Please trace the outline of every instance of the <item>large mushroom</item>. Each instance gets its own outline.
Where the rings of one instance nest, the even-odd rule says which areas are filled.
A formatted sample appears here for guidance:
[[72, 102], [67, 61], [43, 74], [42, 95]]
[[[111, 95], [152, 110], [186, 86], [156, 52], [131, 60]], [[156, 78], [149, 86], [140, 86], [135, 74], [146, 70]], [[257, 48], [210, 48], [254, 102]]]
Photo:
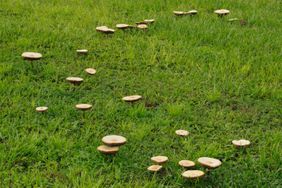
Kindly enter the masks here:
[[167, 162], [168, 161], [168, 157], [164, 156], [153, 156], [155, 157], [151, 157], [151, 159], [154, 163], [159, 164], [163, 164]]
[[104, 137], [103, 136], [102, 141], [103, 143], [109, 146], [119, 146], [125, 144], [127, 141], [125, 137], [117, 135], [108, 135]]
[[37, 52], [23, 52], [21, 56], [26, 60], [38, 60], [42, 58], [42, 54], [41, 54]]
[[183, 171], [182, 175], [184, 178], [191, 179], [197, 179], [202, 177], [206, 174], [202, 171], [200, 170], [188, 170], [184, 172]]
[[231, 12], [229, 10], [225, 9], [218, 9], [220, 10], [215, 10], [214, 13], [221, 17], [229, 14]]
[[223, 163], [219, 160], [214, 158], [206, 157], [202, 157], [198, 159], [198, 161], [201, 165], [210, 169], [213, 169], [218, 167]]

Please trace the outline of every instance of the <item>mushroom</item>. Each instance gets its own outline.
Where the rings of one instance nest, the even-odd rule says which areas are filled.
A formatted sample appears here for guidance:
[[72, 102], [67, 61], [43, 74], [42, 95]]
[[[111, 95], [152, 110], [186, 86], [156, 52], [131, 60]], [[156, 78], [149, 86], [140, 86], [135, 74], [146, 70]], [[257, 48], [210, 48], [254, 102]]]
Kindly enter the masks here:
[[232, 144], [238, 147], [246, 147], [250, 145], [252, 143], [248, 140], [242, 139], [238, 140], [234, 140], [233, 139]]
[[241, 21], [237, 18], [232, 18], [227, 20], [230, 22]]
[[188, 136], [189, 134], [189, 132], [185, 130], [176, 130], [175, 133], [180, 136]]
[[152, 165], [148, 167], [147, 170], [153, 172], [157, 172], [161, 170], [162, 168], [162, 166], [160, 165]]
[[92, 68], [86, 68], [85, 71], [87, 73], [91, 75], [92, 75], [96, 74], [96, 70]]
[[87, 49], [78, 49], [80, 50], [76, 50], [77, 54], [85, 55], [89, 52], [88, 51]]
[[220, 166], [222, 163], [220, 160], [213, 158], [206, 157], [202, 157], [198, 159], [198, 161], [201, 165], [210, 169], [216, 168]]
[[145, 18], [144, 23], [148, 24], [156, 22], [155, 21], [155, 19], [146, 19]]
[[214, 13], [221, 17], [229, 14], [231, 12], [229, 10], [225, 9], [218, 9], [220, 10], [215, 10]]
[[119, 147], [114, 146], [116, 147], [105, 146], [107, 145], [102, 145], [98, 147], [97, 146], [97, 150], [101, 152], [101, 153], [108, 154], [115, 154], [119, 151]]
[[111, 29], [106, 26], [98, 26], [100, 27], [96, 27], [96, 31], [108, 34], [112, 34], [116, 31], [113, 29]]
[[143, 96], [137, 95], [132, 95], [130, 96], [126, 96], [122, 98], [122, 100], [128, 102], [132, 102], [140, 100], [142, 97]]
[[90, 104], [77, 104], [75, 107], [80, 110], [84, 110], [82, 111], [88, 110], [92, 108], [92, 105]]
[[187, 160], [181, 160], [181, 162], [180, 160], [178, 164], [183, 167], [186, 168], [190, 168], [195, 166], [195, 163], [193, 161]]
[[176, 16], [180, 16], [185, 15], [185, 12], [181, 11], [173, 11], [173, 12]]
[[21, 56], [25, 59], [28, 60], [38, 60], [42, 58], [42, 54], [35, 52], [24, 52], [24, 54], [23, 52]]
[[158, 164], [162, 164], [167, 162], [168, 161], [168, 157], [164, 156], [153, 156], [155, 157], [151, 157], [151, 160], [156, 163]]
[[199, 12], [196, 10], [191, 10], [187, 12], [187, 14], [191, 15], [195, 15]]
[[148, 28], [149, 27], [145, 24], [139, 24], [138, 23], [137, 28], [140, 29], [144, 30]]
[[118, 24], [115, 26], [119, 29], [122, 29], [133, 28], [134, 26], [126, 24]]
[[77, 85], [81, 84], [83, 82], [83, 78], [77, 77], [67, 77], [66, 80], [71, 83]]
[[39, 112], [44, 112], [48, 110], [48, 107], [44, 106], [40, 106], [42, 107], [36, 107], [36, 111]]
[[117, 135], [108, 135], [104, 137], [103, 136], [102, 141], [103, 143], [109, 146], [119, 146], [125, 144], [127, 141], [125, 137]]
[[188, 170], [184, 172], [183, 171], [182, 175], [184, 178], [191, 179], [197, 179], [202, 177], [206, 174], [202, 171], [200, 170]]

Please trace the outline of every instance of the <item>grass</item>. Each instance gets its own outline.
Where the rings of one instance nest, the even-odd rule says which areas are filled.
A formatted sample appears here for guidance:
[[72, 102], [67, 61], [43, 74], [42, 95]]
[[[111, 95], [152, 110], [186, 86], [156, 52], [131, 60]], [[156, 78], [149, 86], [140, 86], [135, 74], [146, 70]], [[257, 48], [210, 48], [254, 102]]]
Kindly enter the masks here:
[[[282, 187], [282, 129], [281, 124], [282, 95], [281, 84], [282, 78], [281, 69], [282, 55], [281, 40], [282, 27], [281, 0], [244, 0], [216, 1], [204, 0], [178, 1], [157, 0], [151, 1], [135, 0], [48, 0], [9, 0], [0, 2], [0, 132], [0, 187], [183, 187], [187, 186], [200, 187]], [[176, 164], [183, 159], [195, 160], [202, 156], [214, 157], [222, 160], [223, 165], [201, 181], [191, 182], [183, 180], [181, 176], [182, 169]], [[117, 23], [132, 23], [152, 17], [157, 20], [147, 32], [137, 31], [117, 31], [113, 36], [106, 36], [95, 31], [95, 26], [106, 25], [113, 28]], [[108, 134], [120, 134], [127, 138], [128, 142], [114, 158], [103, 156], [95, 150], [101, 143], [101, 138]], [[163, 173], [153, 175], [145, 170], [151, 164], [150, 159], [153, 155], [167, 155], [170, 160]], [[42, 53], [44, 58], [37, 62], [25, 62], [20, 56], [23, 51], [34, 51]], [[231, 140], [240, 138], [249, 139], [252, 143], [251, 147], [244, 151], [237, 150], [231, 144]], [[178, 18], [172, 15], [172, 10], [188, 10], [197, 8], [199, 16]], [[133, 105], [120, 101], [124, 95], [141, 94], [145, 99]], [[85, 79], [84, 83], [77, 87], [68, 84], [64, 79], [69, 76], [79, 76]], [[92, 111], [79, 112], [73, 107], [80, 102], [93, 104]], [[221, 19], [212, 12], [219, 8], [231, 9], [231, 15]], [[192, 134], [186, 138], [178, 138], [174, 132], [178, 129], [187, 129]], [[242, 27], [239, 23], [230, 23], [226, 20], [233, 17], [244, 18], [248, 23]], [[48, 113], [40, 114], [35, 112], [35, 107], [44, 105], [49, 107]], [[88, 67], [97, 68], [97, 75], [89, 76], [83, 70]], [[91, 52], [86, 56], [77, 56], [75, 50], [85, 48]]]

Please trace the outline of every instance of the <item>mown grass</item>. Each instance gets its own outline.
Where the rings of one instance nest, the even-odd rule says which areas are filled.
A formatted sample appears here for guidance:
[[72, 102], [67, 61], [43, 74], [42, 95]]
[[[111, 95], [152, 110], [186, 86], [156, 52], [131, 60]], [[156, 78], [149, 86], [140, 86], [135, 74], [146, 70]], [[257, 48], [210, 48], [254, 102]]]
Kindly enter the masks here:
[[[182, 1], [153, 0], [155, 1], [135, 0], [48, 0], [9, 0], [0, 2], [0, 79], [1, 118], [0, 131], [0, 175], [1, 187], [181, 187], [189, 186], [202, 187], [281, 187], [282, 172], [281, 81], [281, 40], [282, 27], [281, 0], [261, 0], [245, 1], [241, 0], [219, 1], [200, 0]], [[191, 182], [182, 179], [181, 170], [177, 164], [180, 159], [196, 160], [203, 155], [222, 159], [223, 165], [201, 181]], [[95, 26], [104, 25], [113, 27], [118, 23], [133, 23], [147, 18], [153, 18], [157, 20], [147, 32], [135, 31], [118, 31], [112, 36], [105, 36], [95, 31]], [[120, 134], [127, 138], [128, 142], [115, 157], [105, 157], [96, 151], [97, 146], [101, 144], [101, 138], [108, 134]], [[163, 173], [156, 175], [149, 174], [146, 170], [152, 155], [167, 155], [170, 160]], [[25, 62], [20, 56], [23, 51], [34, 51], [41, 52], [45, 58], [37, 62]], [[236, 150], [231, 144], [232, 139], [245, 138], [251, 140], [252, 146], [245, 151]], [[188, 10], [197, 8], [199, 16], [178, 18], [172, 15], [172, 10]], [[132, 106], [121, 101], [122, 96], [140, 93], [145, 98]], [[82, 85], [75, 87], [65, 82], [67, 76], [81, 76], [86, 80]], [[78, 103], [93, 103], [93, 110], [84, 113], [77, 111], [73, 106]], [[214, 15], [213, 11], [219, 8], [231, 9], [231, 16], [221, 19]], [[173, 131], [180, 128], [189, 130], [191, 134], [188, 138], [178, 138]], [[233, 17], [245, 19], [248, 23], [242, 27], [239, 23], [230, 23], [226, 20]], [[41, 114], [35, 113], [35, 106], [49, 106], [49, 113]], [[91, 52], [85, 57], [75, 55], [75, 49], [86, 48]], [[97, 75], [89, 76], [83, 70], [88, 67], [97, 68]]]

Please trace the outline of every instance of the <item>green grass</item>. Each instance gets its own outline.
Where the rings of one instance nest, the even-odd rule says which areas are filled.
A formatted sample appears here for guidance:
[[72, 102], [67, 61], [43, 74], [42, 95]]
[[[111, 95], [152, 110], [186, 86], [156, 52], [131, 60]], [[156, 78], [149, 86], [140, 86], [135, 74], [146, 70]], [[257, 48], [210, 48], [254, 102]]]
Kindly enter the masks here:
[[[192, 187], [282, 187], [282, 124], [281, 120], [282, 98], [282, 47], [282, 17], [280, 0], [232, 0], [228, 1], [194, 0], [186, 1], [150, 0], [47, 0], [1, 0], [0, 5], [0, 155], [0, 187]], [[183, 159], [197, 160], [201, 156], [215, 157], [223, 161], [223, 165], [201, 181], [191, 182], [183, 180], [181, 176], [182, 169], [176, 164]], [[106, 36], [95, 31], [96, 26], [105, 25], [113, 28], [117, 23], [132, 23], [149, 18], [155, 18], [156, 22], [145, 32], [135, 30], [131, 31], [117, 31], [113, 36]], [[127, 138], [128, 142], [115, 157], [105, 157], [95, 150], [101, 143], [101, 138], [108, 134], [120, 134]], [[146, 168], [151, 164], [150, 159], [154, 155], [167, 155], [170, 160], [163, 173], [154, 175], [147, 172]], [[23, 51], [34, 51], [42, 53], [45, 58], [36, 62], [26, 62], [20, 56]], [[245, 138], [252, 142], [252, 146], [245, 151], [236, 150], [231, 144], [232, 139]], [[178, 18], [172, 15], [172, 10], [188, 10], [197, 8], [199, 16]], [[141, 94], [145, 99], [133, 105], [122, 102], [121, 97], [132, 94]], [[79, 76], [85, 79], [84, 83], [77, 87], [68, 84], [64, 79], [69, 76]], [[84, 113], [77, 111], [74, 107], [78, 103], [93, 103], [93, 110]], [[212, 12], [219, 8], [231, 9], [231, 15], [221, 19]], [[192, 134], [186, 138], [178, 138], [174, 132], [178, 129], [187, 129]], [[226, 20], [233, 17], [244, 18], [248, 23], [242, 27], [239, 23], [230, 23]], [[47, 114], [35, 113], [35, 107], [46, 105], [50, 108]], [[91, 52], [86, 56], [77, 56], [75, 50], [80, 48], [86, 48]], [[97, 68], [97, 74], [91, 77], [83, 71], [88, 67]]]

